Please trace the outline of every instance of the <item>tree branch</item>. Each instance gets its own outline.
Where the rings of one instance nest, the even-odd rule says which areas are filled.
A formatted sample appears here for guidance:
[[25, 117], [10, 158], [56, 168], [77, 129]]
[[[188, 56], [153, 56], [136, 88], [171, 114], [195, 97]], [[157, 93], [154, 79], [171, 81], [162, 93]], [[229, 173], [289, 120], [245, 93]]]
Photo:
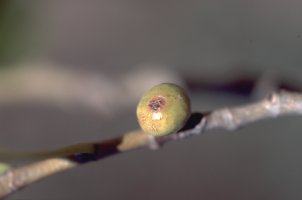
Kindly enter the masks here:
[[[294, 114], [302, 115], [302, 94], [285, 91], [281, 91], [277, 93], [273, 93], [263, 100], [250, 104], [236, 107], [219, 109], [206, 113], [193, 113], [187, 123], [179, 132], [163, 137], [154, 137], [139, 130], [127, 133], [119, 137], [110, 140], [94, 143], [77, 145], [63, 149], [68, 149], [68, 155], [62, 154], [65, 157], [57, 158], [52, 158], [29, 165], [17, 168], [10, 169], [0, 176], [0, 199], [8, 195], [43, 178], [51, 175], [92, 161], [96, 161], [110, 156], [144, 147], [148, 147], [152, 149], [157, 149], [167, 142], [179, 140], [203, 133], [213, 129], [219, 128], [229, 130], [235, 130], [239, 127], [261, 120], [278, 117], [283, 115]], [[72, 148], [85, 145], [84, 152], [82, 148]]]

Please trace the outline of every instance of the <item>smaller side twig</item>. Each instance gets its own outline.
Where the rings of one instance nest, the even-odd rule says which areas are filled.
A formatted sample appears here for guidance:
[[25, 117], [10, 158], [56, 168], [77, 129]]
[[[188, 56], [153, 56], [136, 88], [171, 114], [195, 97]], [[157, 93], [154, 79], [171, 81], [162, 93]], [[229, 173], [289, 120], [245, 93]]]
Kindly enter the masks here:
[[[51, 155], [59, 152], [59, 155], [69, 153], [68, 155], [61, 158], [52, 158], [41, 161], [25, 166], [17, 168], [12, 168], [8, 170], [4, 173], [0, 175], [0, 199], [35, 182], [43, 178], [47, 177], [51, 175], [77, 166], [85, 163], [102, 159], [112, 155], [124, 152], [129, 151], [149, 145], [154, 146], [154, 139], [149, 135], [139, 130], [133, 131], [116, 138], [96, 143], [75, 145], [61, 149], [57, 151], [43, 152], [45, 153], [33, 155], [33, 158], [36, 158], [40, 156]], [[80, 152], [79, 150], [83, 150], [85, 152]], [[85, 148], [78, 148], [83, 147]]]

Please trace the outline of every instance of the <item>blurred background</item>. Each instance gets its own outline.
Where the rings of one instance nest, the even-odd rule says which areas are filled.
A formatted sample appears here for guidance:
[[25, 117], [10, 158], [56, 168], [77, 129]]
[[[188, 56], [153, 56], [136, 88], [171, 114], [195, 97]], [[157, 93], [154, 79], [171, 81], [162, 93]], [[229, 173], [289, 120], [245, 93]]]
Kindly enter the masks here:
[[[33, 0], [1, 0], [0, 8], [0, 147], [23, 150], [47, 150], [82, 142], [96, 141], [116, 136], [138, 127], [135, 114], [135, 107], [141, 95], [153, 85], [162, 82], [173, 82], [184, 86], [190, 94], [194, 111], [206, 111], [227, 106], [240, 105], [261, 98], [274, 89], [283, 88], [301, 91], [302, 66], [302, 11], [302, 1], [293, 0], [285, 1], [258, 0], [252, 1], [229, 0], [173, 1], [124, 1], [120, 0], [100, 1], [63, 0], [59, 1]], [[179, 199], [301, 199], [302, 159], [298, 152], [302, 151], [301, 118], [290, 116], [256, 123], [232, 132], [217, 130], [203, 136], [169, 144], [159, 151], [140, 150], [86, 165], [48, 178], [13, 195], [9, 199]]]

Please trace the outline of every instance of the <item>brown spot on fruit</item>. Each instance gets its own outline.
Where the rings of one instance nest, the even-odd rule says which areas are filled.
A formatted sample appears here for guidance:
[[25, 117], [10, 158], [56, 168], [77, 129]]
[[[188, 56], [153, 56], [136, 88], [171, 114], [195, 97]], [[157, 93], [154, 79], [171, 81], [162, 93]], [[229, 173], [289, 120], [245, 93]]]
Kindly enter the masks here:
[[162, 97], [159, 96], [151, 100], [149, 104], [148, 103], [149, 108], [153, 111], [160, 111], [165, 105], [165, 99]]

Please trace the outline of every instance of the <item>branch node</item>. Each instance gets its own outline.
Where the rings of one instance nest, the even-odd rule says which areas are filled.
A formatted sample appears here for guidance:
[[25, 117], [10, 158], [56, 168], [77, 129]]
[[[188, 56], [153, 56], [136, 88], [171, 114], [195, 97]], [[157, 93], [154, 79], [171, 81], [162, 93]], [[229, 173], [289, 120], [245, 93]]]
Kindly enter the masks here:
[[237, 124], [232, 112], [229, 108], [224, 108], [224, 109], [220, 111], [222, 112], [217, 114], [221, 114], [221, 116], [223, 119], [221, 123], [224, 123], [226, 129], [230, 131], [231, 131], [235, 130], [238, 126], [238, 124]]
[[273, 117], [277, 117], [280, 113], [280, 97], [281, 93], [278, 93], [274, 92], [270, 94], [269, 94], [268, 98], [267, 96], [268, 104], [266, 107], [269, 112], [270, 112]]
[[161, 148], [162, 144], [159, 144], [161, 143], [157, 140], [156, 140], [155, 136], [154, 136], [150, 134], [148, 137], [147, 147], [152, 150], [157, 150]]

